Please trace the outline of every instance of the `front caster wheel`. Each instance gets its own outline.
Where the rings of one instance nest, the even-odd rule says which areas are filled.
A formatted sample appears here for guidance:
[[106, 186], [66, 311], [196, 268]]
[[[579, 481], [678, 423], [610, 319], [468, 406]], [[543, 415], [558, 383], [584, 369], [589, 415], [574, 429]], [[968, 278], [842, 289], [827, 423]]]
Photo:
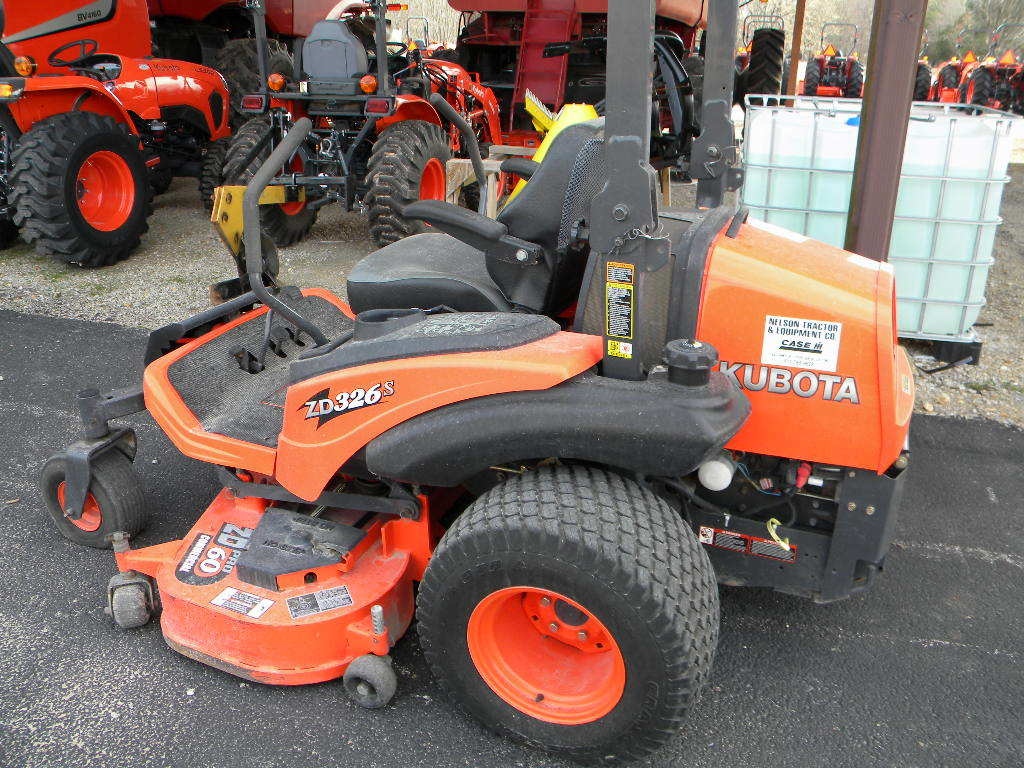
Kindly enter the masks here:
[[368, 654], [357, 658], [351, 663], [344, 674], [343, 683], [348, 696], [359, 706], [370, 709], [377, 709], [386, 706], [394, 696], [397, 688], [397, 679], [389, 658]]
[[139, 581], [127, 581], [114, 585], [119, 577], [114, 577], [109, 593], [109, 601], [108, 610], [111, 617], [116, 626], [122, 629], [132, 629], [144, 626], [149, 622], [153, 614], [153, 600], [151, 596], [151, 591], [146, 583]]
[[49, 512], [61, 534], [75, 543], [98, 548], [111, 548], [109, 536], [119, 530], [133, 537], [146, 526], [146, 507], [141, 485], [130, 461], [119, 449], [113, 448], [93, 458], [88, 492], [81, 516], [75, 519], [65, 513], [67, 459], [61, 454], [51, 457], [44, 466], [41, 474], [40, 485]]

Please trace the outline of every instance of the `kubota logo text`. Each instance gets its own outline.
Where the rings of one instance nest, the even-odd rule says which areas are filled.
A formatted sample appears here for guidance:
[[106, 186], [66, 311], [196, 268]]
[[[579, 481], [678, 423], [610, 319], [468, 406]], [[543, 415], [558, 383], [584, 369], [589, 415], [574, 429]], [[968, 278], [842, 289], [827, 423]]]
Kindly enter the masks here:
[[861, 404], [856, 380], [854, 378], [810, 371], [793, 371], [788, 369], [722, 361], [720, 371], [743, 389], [751, 392], [764, 391], [774, 394], [793, 394], [806, 399], [817, 397], [827, 401]]
[[374, 385], [366, 389], [358, 388], [348, 391], [343, 391], [335, 396], [331, 396], [329, 389], [322, 390], [302, 406], [306, 411], [305, 420], [318, 419], [318, 427], [343, 414], [379, 404], [383, 399], [395, 394], [395, 381], [385, 381]]

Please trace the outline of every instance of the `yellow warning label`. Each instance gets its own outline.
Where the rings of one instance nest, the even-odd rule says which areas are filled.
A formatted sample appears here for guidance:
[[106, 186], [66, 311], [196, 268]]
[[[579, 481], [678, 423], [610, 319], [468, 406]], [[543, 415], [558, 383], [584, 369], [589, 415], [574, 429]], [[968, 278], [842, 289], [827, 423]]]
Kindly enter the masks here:
[[633, 359], [633, 344], [628, 342], [623, 342], [612, 340], [608, 340], [608, 352], [609, 356], [627, 359]]
[[634, 286], [630, 284], [614, 282], [606, 282], [606, 336], [629, 340], [633, 339]]
[[606, 268], [606, 281], [610, 283], [615, 282], [615, 283], [634, 284], [634, 273], [635, 269], [634, 265], [626, 263], [608, 262]]

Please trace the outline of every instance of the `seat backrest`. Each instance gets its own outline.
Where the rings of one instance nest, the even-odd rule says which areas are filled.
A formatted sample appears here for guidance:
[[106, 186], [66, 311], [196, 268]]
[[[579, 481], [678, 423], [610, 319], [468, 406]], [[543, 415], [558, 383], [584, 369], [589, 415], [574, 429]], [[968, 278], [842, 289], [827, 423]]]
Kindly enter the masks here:
[[587, 253], [574, 248], [573, 231], [589, 215], [590, 201], [602, 188], [606, 180], [604, 156], [604, 120], [596, 120], [567, 127], [554, 141], [539, 168], [519, 195], [502, 210], [497, 218], [515, 236], [542, 246], [548, 257], [547, 263], [524, 266], [503, 261], [489, 255], [487, 266], [491, 277], [513, 304], [546, 314], [556, 313], [566, 308], [578, 293], [587, 261]]
[[329, 81], [350, 80], [367, 74], [369, 67], [369, 58], [364, 44], [354, 33], [344, 20], [324, 20], [315, 24], [310, 34], [303, 43], [302, 56], [303, 69], [310, 80], [317, 81]]

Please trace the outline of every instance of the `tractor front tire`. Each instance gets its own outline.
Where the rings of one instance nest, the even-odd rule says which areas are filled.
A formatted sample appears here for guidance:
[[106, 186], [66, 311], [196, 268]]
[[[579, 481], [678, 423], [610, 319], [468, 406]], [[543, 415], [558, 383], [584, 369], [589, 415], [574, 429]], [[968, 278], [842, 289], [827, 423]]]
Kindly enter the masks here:
[[861, 99], [863, 94], [865, 79], [865, 73], [863, 64], [859, 60], [855, 60], [851, 63], [849, 76], [843, 91], [844, 98]]
[[913, 101], [928, 101], [930, 96], [932, 87], [932, 69], [926, 64], [922, 62], [918, 65], [915, 81]]
[[719, 599], [713, 568], [692, 531], [670, 505], [647, 488], [620, 475], [590, 466], [545, 467], [512, 478], [479, 497], [448, 529], [429, 564], [418, 595], [417, 614], [423, 652], [442, 689], [465, 711], [497, 733], [574, 760], [605, 762], [636, 759], [661, 747], [674, 736], [709, 677], [718, 637]]
[[803, 89], [803, 95], [808, 96], [817, 96], [821, 75], [821, 68], [816, 58], [811, 58], [808, 62], [806, 68]]
[[215, 189], [222, 184], [225, 161], [230, 142], [227, 138], [208, 143], [203, 154], [198, 185], [200, 197], [207, 212], [213, 211], [213, 197]]
[[[243, 125], [232, 138], [223, 163], [223, 178], [228, 184], [248, 185], [258, 169], [271, 153], [272, 147], [268, 143], [247, 165], [243, 166], [245, 160], [271, 127], [264, 118], [254, 118]], [[281, 205], [260, 205], [260, 219], [262, 230], [272, 238], [276, 245], [283, 247], [292, 245], [307, 237], [317, 218], [317, 213], [304, 203], [288, 203]]]
[[[784, 61], [785, 57], [785, 31], [780, 29], [764, 28], [755, 31], [752, 40], [752, 46], [749, 65], [743, 78], [744, 94], [756, 94], [779, 95], [782, 91]], [[741, 97], [741, 104], [745, 105], [745, 99]]]
[[40, 476], [40, 487], [49, 512], [61, 534], [74, 543], [97, 548], [111, 548], [109, 536], [116, 532], [125, 532], [131, 537], [142, 531], [147, 521], [146, 503], [141, 485], [130, 459], [117, 448], [111, 448], [93, 459], [89, 486], [82, 516], [76, 520], [66, 516], [64, 510], [67, 469], [67, 459], [59, 453], [45, 463]]
[[368, 210], [370, 233], [377, 245], [382, 247], [412, 235], [425, 231], [426, 225], [422, 221], [404, 218], [403, 211], [406, 206], [420, 199], [444, 200], [446, 196], [447, 162], [452, 158], [448, 140], [440, 126], [421, 120], [408, 120], [392, 125], [382, 132], [375, 144], [368, 165], [367, 183], [369, 188], [365, 201]]
[[112, 118], [89, 112], [70, 112], [56, 115], [39, 122], [22, 136], [13, 153], [10, 183], [14, 222], [22, 228], [23, 237], [41, 254], [86, 267], [107, 266], [124, 259], [137, 247], [148, 228], [147, 219], [151, 210], [152, 192], [149, 173], [136, 139]]
[[[244, 124], [251, 117], [241, 111], [241, 98], [248, 94], [258, 93], [262, 90], [259, 78], [259, 62], [257, 57], [255, 40], [250, 38], [241, 38], [228, 41], [217, 55], [215, 67], [224, 78], [228, 86], [231, 105], [230, 121], [232, 128], [236, 129]], [[291, 80], [294, 76], [294, 65], [291, 57], [286, 48], [278, 41], [272, 39], [267, 41], [268, 49], [268, 63], [267, 74], [281, 74]]]

